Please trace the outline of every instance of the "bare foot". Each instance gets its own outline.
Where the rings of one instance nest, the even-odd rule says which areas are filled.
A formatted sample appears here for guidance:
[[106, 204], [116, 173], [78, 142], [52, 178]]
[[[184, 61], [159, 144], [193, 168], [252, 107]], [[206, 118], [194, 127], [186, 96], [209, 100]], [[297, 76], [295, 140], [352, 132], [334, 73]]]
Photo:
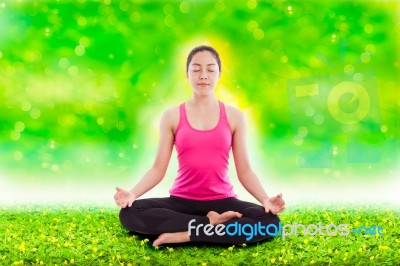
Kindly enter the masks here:
[[214, 225], [223, 223], [233, 218], [241, 218], [242, 216], [242, 214], [238, 212], [230, 211], [225, 212], [221, 214], [218, 213], [214, 211], [210, 211], [209, 213], [208, 211], [207, 217], [209, 218], [210, 222], [210, 224]]
[[181, 243], [190, 241], [190, 239], [188, 233], [189, 232], [178, 232], [174, 233], [164, 233], [159, 236], [153, 243], [153, 246], [158, 246], [165, 243]]

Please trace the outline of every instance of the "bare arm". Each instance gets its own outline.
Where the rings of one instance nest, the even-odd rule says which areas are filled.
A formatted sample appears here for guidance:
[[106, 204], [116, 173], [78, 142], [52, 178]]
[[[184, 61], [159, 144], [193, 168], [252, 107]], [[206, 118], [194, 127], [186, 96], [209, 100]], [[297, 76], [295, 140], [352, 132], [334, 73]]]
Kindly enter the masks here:
[[168, 166], [170, 160], [173, 147], [174, 136], [173, 136], [171, 119], [171, 115], [168, 111], [163, 114], [160, 123], [160, 137], [157, 151], [156, 156], [154, 162], [152, 166], [145, 174], [141, 179], [130, 191], [137, 198], [138, 198], [151, 189], [157, 185], [164, 177], [167, 170]]
[[117, 204], [122, 207], [131, 206], [134, 200], [135, 200], [156, 186], [164, 177], [167, 170], [173, 148], [174, 138], [172, 126], [172, 115], [171, 110], [167, 110], [163, 115], [160, 122], [160, 137], [157, 151], [156, 156], [154, 162], [152, 166], [144, 175], [134, 187], [129, 191], [124, 190], [118, 187], [117, 188], [117, 192], [114, 197]]
[[248, 156], [246, 145], [246, 125], [244, 116], [241, 112], [236, 110], [233, 114], [234, 126], [233, 137], [232, 150], [236, 169], [239, 181], [247, 191], [261, 203], [265, 208], [267, 212], [271, 210], [274, 214], [284, 210], [284, 202], [281, 193], [274, 197], [270, 197], [264, 189], [259, 179], [251, 168]]

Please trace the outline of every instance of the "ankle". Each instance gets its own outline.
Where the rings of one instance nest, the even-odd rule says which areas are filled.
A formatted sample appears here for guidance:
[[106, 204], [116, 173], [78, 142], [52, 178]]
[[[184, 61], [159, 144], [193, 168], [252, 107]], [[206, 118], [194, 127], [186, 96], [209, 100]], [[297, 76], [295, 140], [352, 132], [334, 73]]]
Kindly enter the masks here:
[[218, 218], [220, 214], [216, 213], [218, 212], [213, 211], [209, 211], [207, 214], [207, 216], [206, 216], [209, 220], [209, 224], [210, 224], [214, 225], [218, 223]]

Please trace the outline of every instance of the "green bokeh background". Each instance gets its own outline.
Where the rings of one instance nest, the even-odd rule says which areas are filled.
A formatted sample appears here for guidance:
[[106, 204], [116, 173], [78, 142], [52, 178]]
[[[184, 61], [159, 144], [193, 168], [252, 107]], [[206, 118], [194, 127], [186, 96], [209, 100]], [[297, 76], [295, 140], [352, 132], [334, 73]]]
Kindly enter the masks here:
[[[327, 182], [353, 180], [378, 180], [382, 183], [398, 174], [400, 83], [399, 62], [400, 8], [397, 1], [146, 1], [81, 1], [0, 1], [0, 177], [3, 183], [30, 184], [33, 188], [47, 182], [80, 186], [84, 182], [109, 183], [134, 182], [149, 167], [154, 157], [158, 136], [157, 127], [162, 111], [191, 97], [191, 90], [185, 76], [185, 62], [187, 53], [196, 45], [207, 44], [214, 46], [222, 55], [222, 77], [216, 92], [220, 99], [243, 110], [248, 120], [250, 153], [254, 167], [259, 171], [261, 180], [300, 181], [304, 179], [320, 183], [322, 188]], [[380, 157], [375, 162], [348, 163], [346, 131], [333, 136], [326, 129], [319, 132], [309, 131], [308, 142], [301, 143], [293, 129], [293, 122], [300, 118], [290, 112], [287, 81], [311, 77], [322, 80], [335, 72], [352, 79], [358, 73], [370, 73], [378, 96], [371, 99], [379, 109], [379, 119], [363, 125], [363, 131], [372, 134], [357, 134], [357, 141], [378, 150]], [[331, 167], [299, 167], [299, 153], [329, 141], [335, 149]], [[336, 128], [336, 123], [326, 120], [326, 128]], [[175, 173], [173, 169], [168, 178], [172, 181]]]

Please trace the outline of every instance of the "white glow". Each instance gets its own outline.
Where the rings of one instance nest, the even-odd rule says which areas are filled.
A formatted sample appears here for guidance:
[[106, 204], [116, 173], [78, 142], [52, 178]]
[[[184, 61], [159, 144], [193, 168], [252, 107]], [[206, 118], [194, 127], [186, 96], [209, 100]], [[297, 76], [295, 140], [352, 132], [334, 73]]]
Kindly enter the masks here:
[[[327, 184], [324, 185], [319, 182], [316, 184], [297, 182], [278, 181], [271, 178], [269, 181], [263, 181], [263, 185], [271, 197], [282, 192], [288, 207], [301, 203], [319, 204], [328, 203], [360, 203], [377, 204], [386, 203], [392, 205], [400, 206], [400, 197], [398, 197], [398, 189], [400, 186], [400, 179], [395, 177], [400, 175], [397, 172], [392, 179], [387, 178], [388, 182], [377, 181], [375, 182], [369, 181], [362, 184], [350, 181], [345, 185], [338, 183], [337, 185]], [[86, 183], [88, 182], [77, 183], [77, 181], [67, 184], [63, 184], [38, 182], [34, 185], [30, 184], [29, 185], [17, 184], [6, 180], [13, 180], [0, 175], [0, 205], [8, 204], [58, 204], [62, 203], [81, 204], [100, 204], [108, 206], [115, 206], [113, 198], [116, 185], [129, 190], [137, 181], [133, 177], [131, 181], [114, 179], [114, 181]], [[168, 197], [169, 193], [169, 189], [172, 185], [177, 166], [172, 166], [164, 180], [152, 190], [145, 194], [142, 198], [157, 197]], [[231, 173], [231, 180], [234, 186], [235, 193], [238, 195], [239, 199], [255, 202], [256, 201], [241, 185], [233, 173]]]

